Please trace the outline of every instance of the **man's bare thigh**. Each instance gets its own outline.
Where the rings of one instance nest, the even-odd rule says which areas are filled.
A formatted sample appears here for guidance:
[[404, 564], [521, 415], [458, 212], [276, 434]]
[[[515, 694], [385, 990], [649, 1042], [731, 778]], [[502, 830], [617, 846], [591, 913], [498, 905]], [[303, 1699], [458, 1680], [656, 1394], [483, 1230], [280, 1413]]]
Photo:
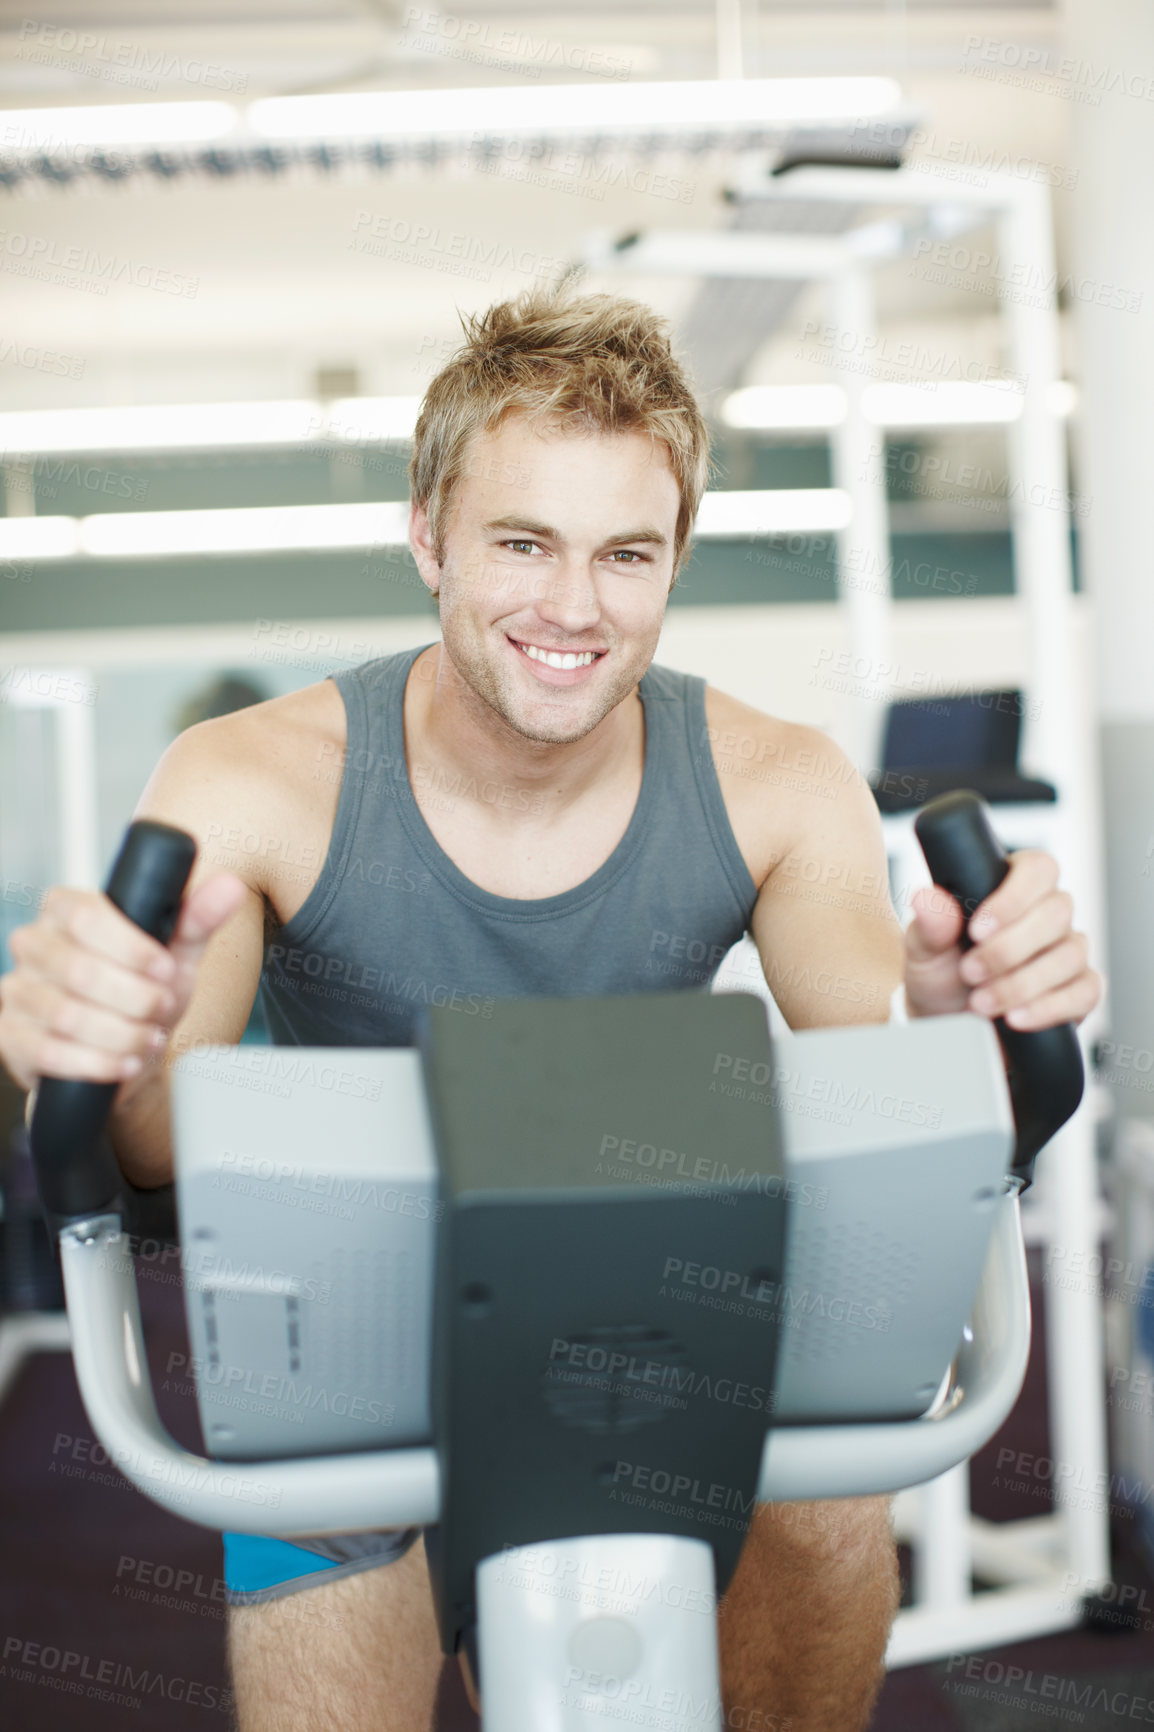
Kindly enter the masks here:
[[423, 1538], [418, 1540], [398, 1561], [257, 1605], [229, 1609], [228, 1652], [240, 1732], [430, 1732], [443, 1659], [438, 1638]]

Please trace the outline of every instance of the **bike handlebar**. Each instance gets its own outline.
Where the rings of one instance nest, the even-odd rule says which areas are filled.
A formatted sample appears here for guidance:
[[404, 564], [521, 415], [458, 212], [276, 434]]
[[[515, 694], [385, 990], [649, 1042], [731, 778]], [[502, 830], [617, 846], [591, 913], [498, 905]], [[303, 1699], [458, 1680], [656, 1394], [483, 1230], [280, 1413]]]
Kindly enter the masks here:
[[[54, 1240], [62, 1225], [112, 1211], [122, 1214], [135, 1191], [122, 1174], [104, 1132], [118, 1084], [45, 1076], [40, 1082], [28, 1135], [40, 1199]], [[104, 891], [115, 906], [139, 927], [162, 944], [168, 943], [179, 916], [182, 896], [197, 852], [195, 838], [174, 827], [150, 820], [137, 820], [129, 826]]]
[[[1026, 1187], [1032, 1180], [1036, 1155], [1078, 1108], [1084, 1091], [1083, 1055], [1072, 1023], [1031, 1031], [1013, 1030], [1002, 1017], [993, 1020], [1004, 1057], [1016, 1130], [1012, 1169]], [[1009, 859], [990, 826], [985, 806], [975, 793], [959, 789], [927, 803], [913, 824], [934, 882], [954, 896], [966, 917], [960, 944], [964, 950], [973, 946], [967, 927], [977, 907], [997, 888], [1009, 871]]]

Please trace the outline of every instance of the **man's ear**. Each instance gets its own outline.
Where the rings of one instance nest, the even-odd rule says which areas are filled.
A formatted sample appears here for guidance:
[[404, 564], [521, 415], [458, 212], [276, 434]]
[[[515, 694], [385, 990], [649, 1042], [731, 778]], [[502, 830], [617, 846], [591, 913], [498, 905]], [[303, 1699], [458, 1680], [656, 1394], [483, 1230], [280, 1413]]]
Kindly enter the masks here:
[[422, 580], [433, 596], [437, 597], [441, 579], [441, 566], [434, 549], [427, 511], [423, 505], [413, 503], [410, 512], [409, 543]]

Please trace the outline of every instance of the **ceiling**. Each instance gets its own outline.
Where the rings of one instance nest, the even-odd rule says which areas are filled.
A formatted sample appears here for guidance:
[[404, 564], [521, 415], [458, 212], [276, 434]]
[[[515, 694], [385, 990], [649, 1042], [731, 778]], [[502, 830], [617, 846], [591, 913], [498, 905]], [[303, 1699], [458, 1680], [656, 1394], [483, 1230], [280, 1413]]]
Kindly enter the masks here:
[[[720, 152], [696, 157], [665, 152], [638, 186], [504, 157], [484, 175], [466, 167], [310, 165], [286, 175], [208, 173], [165, 184], [150, 176], [123, 184], [23, 182], [0, 196], [0, 392], [10, 408], [290, 396], [311, 392], [318, 369], [345, 370], [366, 393], [419, 392], [460, 330], [458, 315], [565, 270], [589, 229], [716, 228], [765, 222], [724, 199], [734, 165]], [[633, 83], [716, 77], [887, 73], [920, 120], [908, 154], [945, 175], [959, 160], [1066, 171], [1068, 104], [1005, 79], [973, 76], [975, 52], [1002, 41], [1059, 56], [1059, 16], [1053, 5], [972, 5], [949, 0], [759, 0], [639, 0], [564, 6], [461, 0], [449, 10], [390, 1], [201, 0], [67, 0], [50, 21], [16, 20], [0, 33], [0, 127], [19, 109], [141, 101], [248, 100], [264, 95], [489, 86], [507, 93], [542, 83], [612, 84], [626, 109]], [[690, 280], [616, 278], [589, 284], [639, 295], [670, 315], [712, 379], [808, 376], [780, 322], [792, 304], [794, 325], [815, 291], [700, 290]], [[997, 351], [997, 319], [980, 295], [929, 287], [899, 267], [879, 277], [882, 320], [969, 345], [986, 360]], [[829, 209], [796, 217], [803, 226], [843, 227], [854, 212]], [[1065, 217], [1060, 190], [1055, 196], [1060, 237]]]

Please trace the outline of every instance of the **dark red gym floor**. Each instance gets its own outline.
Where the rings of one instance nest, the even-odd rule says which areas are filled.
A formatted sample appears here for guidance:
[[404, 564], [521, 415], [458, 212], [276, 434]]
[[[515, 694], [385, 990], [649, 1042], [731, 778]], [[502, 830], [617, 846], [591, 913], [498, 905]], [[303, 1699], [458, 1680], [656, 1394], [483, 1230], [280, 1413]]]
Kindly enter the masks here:
[[[4, 1509], [0, 1572], [0, 1722], [7, 1732], [204, 1732], [231, 1728], [224, 1663], [220, 1538], [169, 1516], [130, 1487], [115, 1470], [87, 1461], [92, 1436], [66, 1354], [50, 1354], [29, 1362], [0, 1412], [0, 1500]], [[1144, 1628], [1128, 1634], [1076, 1632], [990, 1652], [991, 1665], [960, 1694], [944, 1662], [889, 1675], [874, 1723], [876, 1732], [1008, 1732], [1051, 1724], [1094, 1732], [1154, 1722], [1154, 1582], [1132, 1551], [1124, 1518], [1116, 1526], [1116, 1575], [1145, 1591]], [[194, 1449], [200, 1447], [191, 1395], [165, 1378], [171, 1355], [186, 1352], [179, 1287], [155, 1263], [140, 1265], [142, 1308], [161, 1414], [175, 1435]], [[1040, 1457], [1046, 1454], [1044, 1367], [1036, 1350], [1025, 1392], [1005, 1430], [974, 1463], [974, 1501], [977, 1512], [997, 1519], [1039, 1513], [1043, 1499], [995, 1484], [996, 1451], [1007, 1444]], [[59, 1672], [20, 1665], [26, 1643], [87, 1655], [89, 1676], [127, 1666], [137, 1675], [137, 1687], [123, 1692], [142, 1706], [96, 1700], [61, 1689]], [[478, 1725], [465, 1701], [455, 1666], [445, 1668], [438, 1732], [463, 1732]], [[1032, 1671], [1034, 1696], [1008, 1701], [997, 1663]], [[140, 1582], [167, 1570], [192, 1572], [179, 1593]], [[152, 1687], [141, 1697], [141, 1672]], [[1035, 1284], [1036, 1317], [1043, 1295]]]

